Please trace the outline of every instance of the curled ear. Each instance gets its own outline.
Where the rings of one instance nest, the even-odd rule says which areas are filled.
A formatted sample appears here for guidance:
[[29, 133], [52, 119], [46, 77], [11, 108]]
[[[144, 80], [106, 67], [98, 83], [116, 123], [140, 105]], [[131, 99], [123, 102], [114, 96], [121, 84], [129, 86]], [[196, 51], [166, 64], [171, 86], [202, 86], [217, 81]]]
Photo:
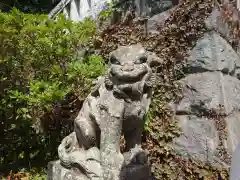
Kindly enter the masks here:
[[92, 96], [96, 97], [100, 95], [99, 93], [99, 89], [103, 81], [103, 77], [101, 76], [99, 77], [92, 82], [91, 93]]
[[146, 52], [147, 54], [147, 62], [150, 68], [156, 67], [161, 65], [163, 63], [163, 59], [159, 57], [153, 52], [148, 51]]
[[145, 88], [148, 88], [146, 89], [151, 88], [152, 88], [156, 82], [156, 76], [153, 72], [150, 77], [145, 83]]
[[110, 90], [114, 89], [113, 88], [113, 84], [111, 80], [110, 79], [108, 74], [107, 73], [104, 77], [104, 79], [105, 87]]

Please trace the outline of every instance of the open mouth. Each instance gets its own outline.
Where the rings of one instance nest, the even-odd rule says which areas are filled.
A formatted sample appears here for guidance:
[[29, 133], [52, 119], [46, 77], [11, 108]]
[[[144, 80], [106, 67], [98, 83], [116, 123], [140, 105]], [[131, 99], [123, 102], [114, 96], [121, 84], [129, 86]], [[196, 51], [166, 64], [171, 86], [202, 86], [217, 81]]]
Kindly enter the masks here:
[[147, 69], [145, 67], [137, 68], [135, 69], [137, 70], [129, 71], [124, 71], [122, 70], [118, 67], [113, 67], [110, 72], [111, 76], [119, 80], [127, 82], [136, 82], [142, 80], [142, 79], [147, 72]]

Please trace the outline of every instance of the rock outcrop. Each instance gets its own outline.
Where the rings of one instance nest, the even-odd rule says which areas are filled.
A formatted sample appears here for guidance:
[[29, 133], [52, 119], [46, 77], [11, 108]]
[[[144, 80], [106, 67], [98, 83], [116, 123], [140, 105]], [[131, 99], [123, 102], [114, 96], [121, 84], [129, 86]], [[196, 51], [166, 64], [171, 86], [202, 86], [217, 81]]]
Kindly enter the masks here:
[[179, 120], [179, 124], [184, 134], [175, 140], [175, 147], [181, 154], [193, 156], [199, 160], [212, 163], [212, 164], [226, 167], [230, 164], [232, 152], [234, 151], [239, 141], [240, 133], [237, 129], [239, 129], [239, 125], [240, 117], [238, 117], [240, 106], [240, 92], [239, 69], [240, 57], [232, 47], [215, 31], [209, 31], [211, 32], [206, 32], [202, 38], [198, 40], [195, 46], [190, 52], [184, 69], [186, 76], [182, 79], [180, 81], [183, 87], [183, 97], [178, 103], [174, 104], [174, 108], [176, 115]]
[[[185, 74], [183, 78], [179, 80], [183, 88], [183, 98], [178, 102], [170, 105], [173, 109], [180, 128], [183, 133], [180, 137], [174, 139], [174, 143], [173, 147], [181, 156], [194, 159], [205, 163], [209, 163], [213, 166], [228, 168], [230, 167], [232, 155], [240, 141], [240, 118], [239, 114], [240, 106], [240, 70], [239, 41], [232, 34], [233, 29], [226, 21], [223, 16], [223, 12], [219, 7], [215, 7], [210, 14], [204, 21], [207, 30], [201, 38], [197, 40], [196, 44], [189, 52], [182, 70]], [[161, 29], [166, 21], [171, 15], [171, 10], [165, 11], [150, 18], [148, 22], [148, 32], [153, 33], [159, 33], [159, 29]], [[237, 20], [234, 15], [233, 19]]]

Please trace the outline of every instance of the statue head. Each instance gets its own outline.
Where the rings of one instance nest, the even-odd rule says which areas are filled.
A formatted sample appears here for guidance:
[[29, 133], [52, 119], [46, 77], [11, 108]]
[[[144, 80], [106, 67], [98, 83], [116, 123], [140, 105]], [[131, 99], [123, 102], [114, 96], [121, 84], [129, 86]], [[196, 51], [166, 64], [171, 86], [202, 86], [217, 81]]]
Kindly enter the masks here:
[[148, 65], [147, 61], [148, 59], [148, 55], [146, 51], [140, 44], [136, 44], [136, 45], [125, 46], [121, 46], [117, 49], [114, 51], [110, 53], [109, 66], [110, 66], [109, 71], [110, 78], [114, 81], [114, 80], [120, 82], [127, 82], [132, 83], [136, 82], [141, 81], [146, 74], [151, 70]]

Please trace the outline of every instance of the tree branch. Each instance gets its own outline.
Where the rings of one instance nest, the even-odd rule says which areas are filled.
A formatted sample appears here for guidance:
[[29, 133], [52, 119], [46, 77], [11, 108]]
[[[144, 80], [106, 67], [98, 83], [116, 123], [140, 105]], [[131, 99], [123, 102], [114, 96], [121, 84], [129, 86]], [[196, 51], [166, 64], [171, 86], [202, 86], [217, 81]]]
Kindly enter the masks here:
[[48, 15], [49, 19], [50, 17], [51, 19], [56, 17], [56, 15], [60, 13], [72, 0], [62, 0], [58, 3], [57, 7], [56, 5], [54, 9], [52, 9], [52, 10]]

